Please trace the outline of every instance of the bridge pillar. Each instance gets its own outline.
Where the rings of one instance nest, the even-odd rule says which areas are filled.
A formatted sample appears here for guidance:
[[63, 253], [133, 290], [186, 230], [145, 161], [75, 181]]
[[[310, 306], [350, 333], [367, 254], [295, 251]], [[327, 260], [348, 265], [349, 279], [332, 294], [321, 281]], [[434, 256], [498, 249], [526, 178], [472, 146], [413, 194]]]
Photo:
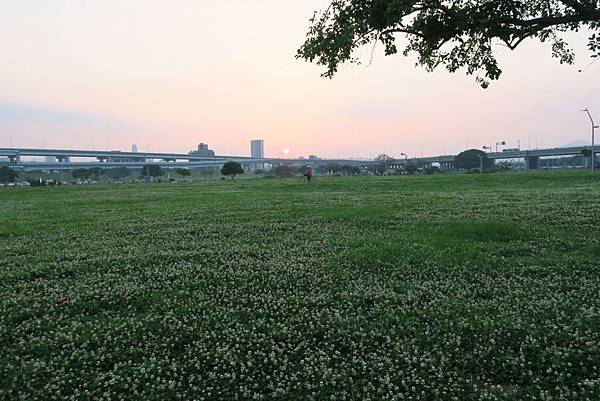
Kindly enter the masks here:
[[595, 168], [597, 168], [596, 166], [598, 166], [598, 161], [596, 156], [596, 158], [592, 158], [591, 155], [588, 157], [584, 157], [584, 167], [586, 168], [590, 168], [593, 162], [595, 163]]
[[13, 156], [9, 156], [9, 160], [10, 164], [19, 164], [20, 162], [20, 157], [19, 155], [15, 155]]
[[448, 162], [449, 161], [445, 162], [440, 162], [440, 168], [443, 172], [444, 171], [448, 172], [453, 170], [453, 166], [452, 162]]
[[525, 159], [525, 165], [527, 170], [531, 170], [538, 169], [539, 167], [539, 156], [526, 156]]
[[70, 157], [68, 156], [57, 156], [56, 158], [57, 162], [62, 163], [66, 163], [70, 162]]

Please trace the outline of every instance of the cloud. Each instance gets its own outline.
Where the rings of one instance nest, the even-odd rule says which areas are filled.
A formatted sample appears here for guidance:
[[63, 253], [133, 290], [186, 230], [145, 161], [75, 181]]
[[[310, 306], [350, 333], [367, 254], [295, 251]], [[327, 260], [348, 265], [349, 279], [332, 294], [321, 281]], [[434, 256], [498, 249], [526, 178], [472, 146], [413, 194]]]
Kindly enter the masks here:
[[122, 128], [130, 125], [125, 122], [106, 116], [93, 113], [53, 108], [34, 105], [13, 103], [6, 103], [0, 102], [0, 125], [17, 124], [48, 124], [57, 125], [82, 126], [98, 128]]

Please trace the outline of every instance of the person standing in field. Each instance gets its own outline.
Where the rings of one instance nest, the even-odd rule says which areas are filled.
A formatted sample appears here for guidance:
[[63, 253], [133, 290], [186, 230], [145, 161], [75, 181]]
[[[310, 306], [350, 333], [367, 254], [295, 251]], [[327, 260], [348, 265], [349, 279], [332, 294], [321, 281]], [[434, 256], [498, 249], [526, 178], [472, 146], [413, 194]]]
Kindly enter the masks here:
[[304, 175], [305, 175], [307, 181], [310, 183], [313, 175], [312, 168], [309, 166], [306, 171]]

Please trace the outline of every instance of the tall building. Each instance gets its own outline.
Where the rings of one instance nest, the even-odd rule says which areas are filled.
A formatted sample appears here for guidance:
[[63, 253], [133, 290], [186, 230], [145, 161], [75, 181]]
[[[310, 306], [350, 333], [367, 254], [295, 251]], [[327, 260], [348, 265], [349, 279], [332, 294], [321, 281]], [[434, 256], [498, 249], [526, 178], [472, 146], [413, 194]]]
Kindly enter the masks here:
[[200, 156], [212, 157], [215, 155], [214, 151], [208, 148], [208, 144], [202, 143], [201, 142], [198, 146], [197, 150], [191, 151], [188, 153], [193, 155]]
[[251, 143], [251, 157], [256, 158], [264, 158], [264, 142], [261, 138], [256, 140], [252, 140]]
[[133, 153], [137, 153], [138, 152], [138, 148], [136, 144], [132, 144], [131, 148], [131, 152]]
[[[257, 139], [255, 140], [251, 140], [251, 157], [256, 158], [264, 158], [264, 141], [261, 139]], [[252, 167], [255, 169], [264, 169], [265, 165], [262, 163], [257, 163]]]

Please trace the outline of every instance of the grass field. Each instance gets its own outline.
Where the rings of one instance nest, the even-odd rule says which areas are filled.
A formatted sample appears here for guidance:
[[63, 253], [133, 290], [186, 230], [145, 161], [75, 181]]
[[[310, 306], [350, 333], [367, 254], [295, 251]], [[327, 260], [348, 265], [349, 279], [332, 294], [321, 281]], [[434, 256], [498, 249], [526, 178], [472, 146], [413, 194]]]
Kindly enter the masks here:
[[51, 188], [0, 188], [0, 399], [111, 400], [269, 400], [600, 400], [600, 180], [587, 173], [558, 173], [392, 177], [321, 178], [311, 185], [293, 180], [216, 181], [189, 185], [81, 186]]

